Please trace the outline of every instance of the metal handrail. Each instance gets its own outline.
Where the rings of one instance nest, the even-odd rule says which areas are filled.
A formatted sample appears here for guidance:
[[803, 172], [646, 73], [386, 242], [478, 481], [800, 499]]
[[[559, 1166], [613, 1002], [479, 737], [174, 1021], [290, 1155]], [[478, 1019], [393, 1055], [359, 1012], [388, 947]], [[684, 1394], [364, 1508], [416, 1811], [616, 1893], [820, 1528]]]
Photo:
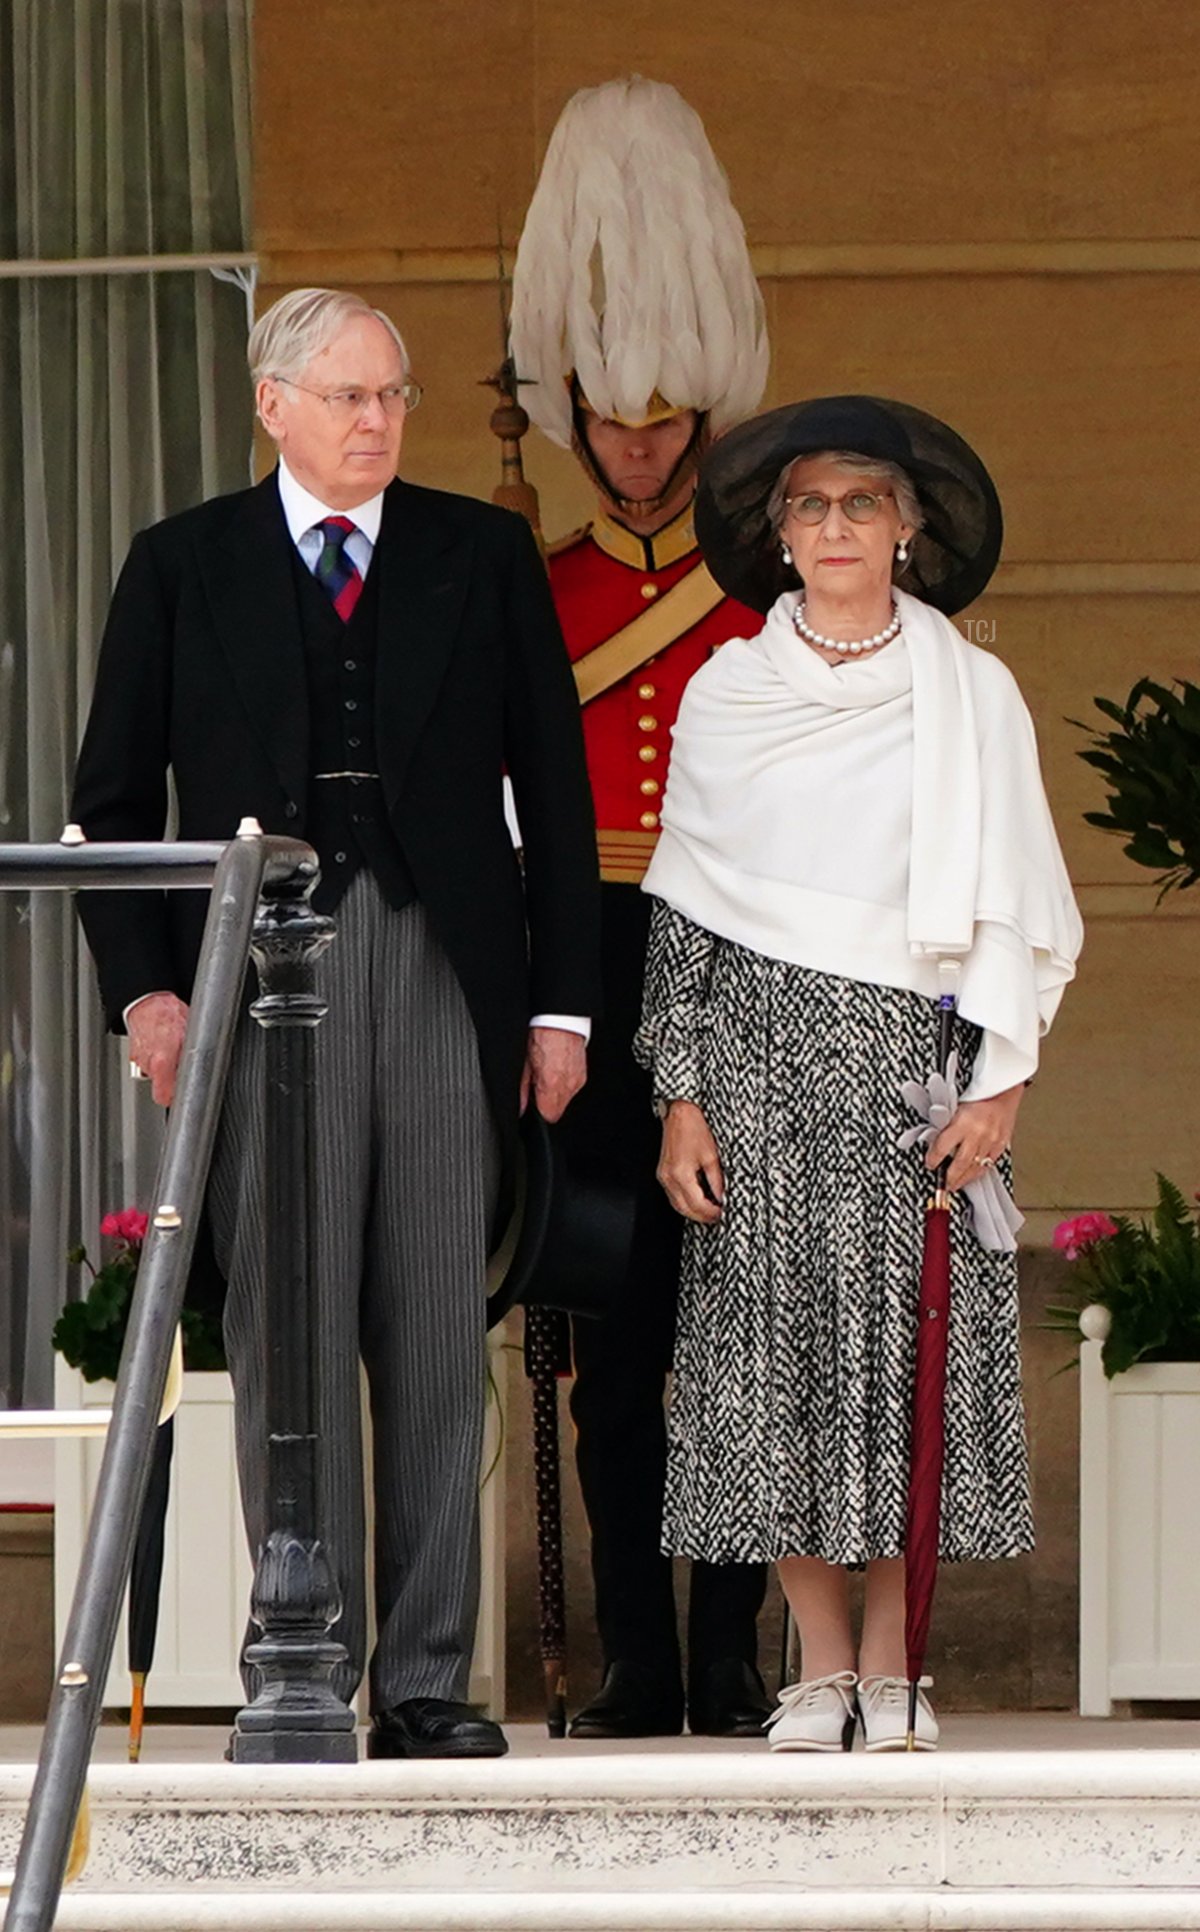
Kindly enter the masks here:
[[221, 843], [88, 844], [69, 826], [62, 845], [0, 846], [0, 890], [212, 888], [185, 1038], [146, 1240], [142, 1250], [104, 1451], [4, 1924], [6, 1932], [50, 1932], [68, 1865], [128, 1576], [213, 1148], [261, 890], [301, 880], [308, 891], [319, 873], [314, 852], [300, 841], [263, 836], [255, 821], [244, 821], [235, 840]]

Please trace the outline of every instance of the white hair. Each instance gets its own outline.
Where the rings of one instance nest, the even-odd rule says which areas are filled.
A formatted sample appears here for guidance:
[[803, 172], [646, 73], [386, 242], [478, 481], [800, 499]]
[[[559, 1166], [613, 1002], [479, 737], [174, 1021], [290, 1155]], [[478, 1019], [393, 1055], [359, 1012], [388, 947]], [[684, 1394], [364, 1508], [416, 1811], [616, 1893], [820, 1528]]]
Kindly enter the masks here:
[[715, 432], [754, 411], [765, 388], [769, 355], [762, 298], [750, 262], [745, 233], [700, 118], [673, 87], [635, 76], [580, 91], [567, 103], [551, 137], [521, 237], [513, 276], [511, 343], [523, 404], [539, 427], [558, 444], [571, 446], [573, 419], [566, 379], [573, 370], [588, 404], [602, 415], [638, 419], [656, 390], [673, 407], [708, 413]]
[[349, 291], [305, 287], [279, 298], [256, 322], [247, 341], [247, 357], [254, 385], [267, 377], [295, 381], [350, 318], [369, 315], [382, 323], [399, 348], [406, 376], [409, 369], [409, 360], [403, 339], [392, 318]]
[[766, 513], [771, 533], [778, 534], [784, 520], [789, 477], [796, 463], [803, 460], [824, 460], [841, 472], [862, 475], [887, 481], [891, 485], [901, 520], [915, 531], [923, 527], [924, 517], [912, 480], [900, 466], [889, 461], [870, 457], [851, 451], [822, 451], [791, 458], [781, 471], [768, 499]]

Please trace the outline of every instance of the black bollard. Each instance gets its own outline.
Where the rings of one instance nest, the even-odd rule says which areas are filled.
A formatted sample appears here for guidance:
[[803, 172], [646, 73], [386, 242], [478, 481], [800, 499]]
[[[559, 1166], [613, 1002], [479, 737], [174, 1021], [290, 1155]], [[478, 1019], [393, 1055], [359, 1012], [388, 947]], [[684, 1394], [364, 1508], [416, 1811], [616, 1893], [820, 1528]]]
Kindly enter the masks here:
[[262, 992], [250, 1010], [264, 1030], [264, 1270], [269, 1503], [267, 1539], [258, 1552], [250, 1609], [262, 1635], [245, 1653], [262, 1678], [258, 1696], [238, 1714], [231, 1747], [235, 1763], [355, 1762], [357, 1755], [354, 1714], [332, 1688], [331, 1676], [347, 1653], [328, 1635], [341, 1610], [339, 1587], [320, 1536], [316, 1505], [317, 1406], [315, 1380], [321, 1366], [314, 1342], [313, 1141], [314, 1030], [327, 1009], [315, 986], [315, 962], [333, 938], [334, 922], [311, 907], [312, 880], [293, 879], [265, 888], [251, 941]]

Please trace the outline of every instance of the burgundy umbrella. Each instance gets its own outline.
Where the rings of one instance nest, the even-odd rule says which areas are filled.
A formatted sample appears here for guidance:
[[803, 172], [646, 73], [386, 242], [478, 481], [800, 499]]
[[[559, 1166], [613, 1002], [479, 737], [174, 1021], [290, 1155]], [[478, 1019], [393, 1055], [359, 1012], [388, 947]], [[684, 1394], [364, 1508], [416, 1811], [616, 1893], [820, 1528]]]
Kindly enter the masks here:
[[[936, 1172], [934, 1193], [926, 1208], [921, 1271], [911, 1427], [910, 1466], [905, 1539], [905, 1639], [908, 1686], [907, 1750], [914, 1751], [918, 1701], [924, 1667], [938, 1563], [945, 1436], [945, 1391], [950, 1292], [950, 1195], [946, 1187], [948, 1160]], [[950, 1062], [958, 962], [940, 961], [939, 969], [944, 989], [939, 999], [938, 1072], [945, 1078]]]

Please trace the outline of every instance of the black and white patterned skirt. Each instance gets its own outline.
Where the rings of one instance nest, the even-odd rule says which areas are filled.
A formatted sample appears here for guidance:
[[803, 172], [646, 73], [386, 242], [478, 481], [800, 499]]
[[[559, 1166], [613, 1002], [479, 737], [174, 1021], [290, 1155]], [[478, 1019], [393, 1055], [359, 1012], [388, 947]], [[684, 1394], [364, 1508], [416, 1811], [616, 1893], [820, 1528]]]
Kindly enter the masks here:
[[[936, 1060], [936, 1009], [924, 996], [823, 974], [748, 952], [657, 906], [647, 986], [705, 983], [692, 1041], [702, 1104], [723, 1161], [726, 1192], [722, 1219], [709, 1228], [688, 1223], [680, 1291], [664, 1528], [665, 1549], [710, 1562], [769, 1560], [805, 1554], [845, 1565], [903, 1551], [911, 1402], [922, 1229], [932, 1181], [919, 1150], [902, 1154], [895, 1143], [914, 1119], [899, 1095], [903, 1080], [925, 1078]], [[1033, 1541], [1021, 1383], [1016, 1258], [987, 1253], [974, 1241], [956, 1201], [952, 1216], [952, 1279], [941, 1549], [944, 1560], [1005, 1557], [1029, 1549]], [[963, 1085], [978, 1049], [979, 1030], [960, 1020], [955, 1031]], [[687, 949], [707, 948], [702, 974]]]

